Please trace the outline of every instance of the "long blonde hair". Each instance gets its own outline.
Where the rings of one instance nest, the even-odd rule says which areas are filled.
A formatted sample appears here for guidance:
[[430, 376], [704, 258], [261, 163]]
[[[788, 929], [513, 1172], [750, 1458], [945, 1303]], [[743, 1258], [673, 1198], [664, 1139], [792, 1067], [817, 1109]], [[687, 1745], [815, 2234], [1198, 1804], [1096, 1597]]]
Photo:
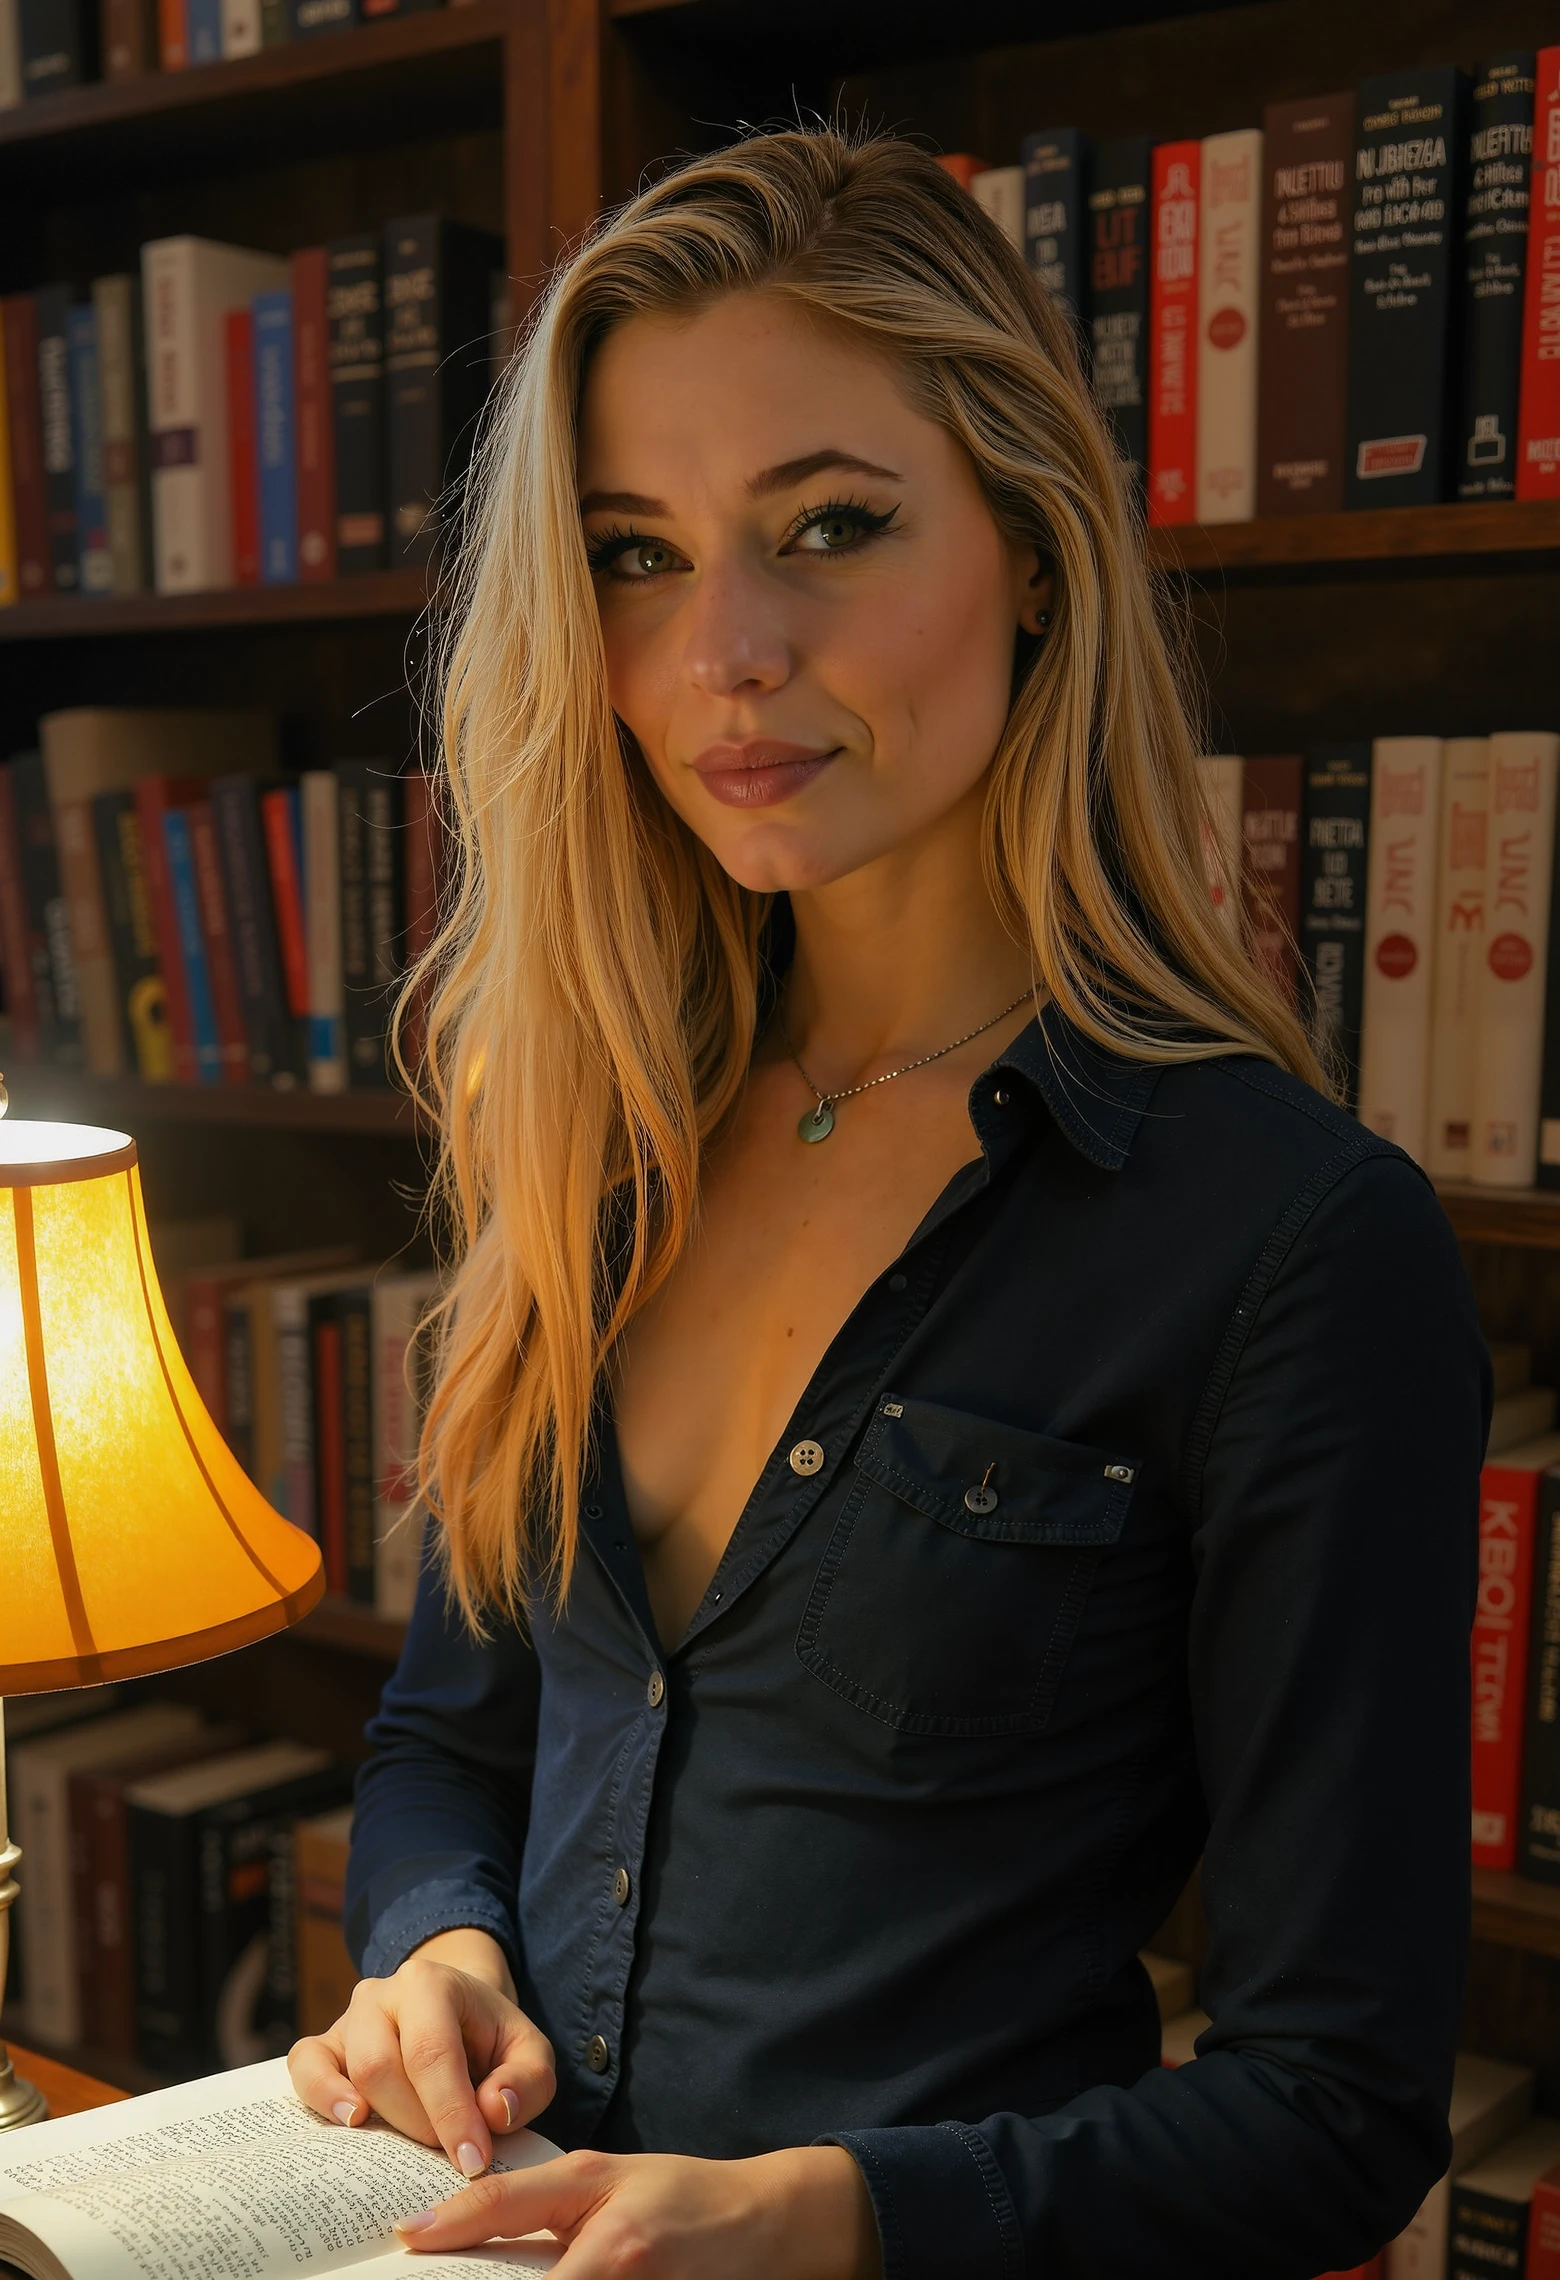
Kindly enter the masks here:
[[401, 1000], [429, 1004], [419, 1084], [440, 1129], [434, 1191], [453, 1236], [453, 1272], [435, 1326], [439, 1364], [420, 1452], [421, 1488], [441, 1526], [449, 1585], [475, 1627], [487, 1606], [522, 1614], [540, 1591], [567, 1592], [596, 1393], [615, 1340], [678, 1260], [696, 1215], [701, 1159], [738, 1102], [755, 1039], [766, 900], [735, 884], [661, 799], [611, 708], [575, 487], [578, 403], [591, 350], [616, 323], [744, 290], [784, 295], [891, 359], [912, 402], [965, 446], [1001, 530], [1046, 552], [1057, 574], [1053, 627], [1021, 674], [990, 774], [985, 851], [990, 889], [1032, 962], [1038, 990], [1090, 1039], [1154, 1063], [1245, 1050], [1322, 1082], [1304, 1031], [1211, 904], [1192, 731], [1120, 460], [1082, 379], [1072, 327], [993, 224], [932, 159], [905, 141], [796, 130], [756, 136], [682, 166], [606, 221], [551, 282], [476, 462], [442, 670], [442, 767], [456, 866], [442, 930]]

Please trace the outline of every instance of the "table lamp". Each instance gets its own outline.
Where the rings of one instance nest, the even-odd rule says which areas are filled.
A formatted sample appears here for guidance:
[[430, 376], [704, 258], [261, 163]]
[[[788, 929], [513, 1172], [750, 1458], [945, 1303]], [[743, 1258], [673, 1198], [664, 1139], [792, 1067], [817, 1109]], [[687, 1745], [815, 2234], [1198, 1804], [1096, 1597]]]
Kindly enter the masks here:
[[[64, 1123], [0, 1121], [0, 2002], [4, 2001], [9, 1917], [20, 1850], [8, 1841], [4, 1783], [3, 1697], [137, 1677], [221, 1654], [287, 1627], [317, 1603], [325, 1587], [319, 1546], [273, 1510], [239, 1467], [201, 1401], [175, 1340], [152, 1263], [134, 1141], [120, 1132]], [[0, 2042], [0, 2130], [43, 2117], [45, 2100], [15, 2073]]]

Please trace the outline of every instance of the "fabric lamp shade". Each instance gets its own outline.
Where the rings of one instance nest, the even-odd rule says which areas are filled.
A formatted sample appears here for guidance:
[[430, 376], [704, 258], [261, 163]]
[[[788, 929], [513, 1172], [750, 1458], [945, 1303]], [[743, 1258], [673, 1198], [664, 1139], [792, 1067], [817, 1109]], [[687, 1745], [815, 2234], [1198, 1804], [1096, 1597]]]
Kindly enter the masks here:
[[134, 1142], [124, 1134], [83, 1125], [0, 1122], [0, 1697], [135, 1676], [214, 1656], [283, 1629], [313, 1607], [325, 1588], [319, 1547], [274, 1511], [245, 1475], [207, 1413], [178, 1348], [153, 1267]]

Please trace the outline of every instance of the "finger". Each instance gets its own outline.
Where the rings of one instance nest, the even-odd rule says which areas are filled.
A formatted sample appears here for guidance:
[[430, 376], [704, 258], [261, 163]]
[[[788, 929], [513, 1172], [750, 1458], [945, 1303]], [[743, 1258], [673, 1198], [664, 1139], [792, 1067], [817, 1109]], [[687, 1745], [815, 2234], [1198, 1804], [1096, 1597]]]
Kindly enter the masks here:
[[345, 2069], [352, 2084], [369, 2103], [372, 2111], [404, 2134], [428, 2145], [440, 2143], [416, 2090], [406, 2076], [395, 2021], [376, 2005], [358, 2007], [355, 1999], [342, 2024]]
[[367, 2120], [370, 2111], [367, 2099], [359, 2092], [345, 2071], [344, 2053], [333, 2029], [330, 2035], [299, 2038], [288, 2053], [288, 2066], [293, 2088], [303, 2103], [319, 2114], [348, 2126]]
[[441, 2203], [398, 2220], [394, 2229], [410, 2249], [447, 2251], [477, 2244], [495, 2236], [516, 2237], [546, 2229], [569, 2235], [612, 2193], [620, 2167], [612, 2156], [588, 2153], [567, 2155], [525, 2171], [485, 2175]]
[[477, 2177], [491, 2162], [491, 2135], [472, 2082], [458, 2000], [453, 1991], [462, 1984], [448, 1975], [411, 1984], [397, 2005], [400, 2065], [438, 2144], [465, 2178]]
[[496, 2050], [471, 2053], [476, 2064], [487, 2066], [477, 2091], [479, 2106], [495, 2131], [501, 2134], [513, 2131], [543, 2112], [556, 2095], [555, 2061], [551, 2043], [522, 2014], [514, 2013], [499, 2037]]

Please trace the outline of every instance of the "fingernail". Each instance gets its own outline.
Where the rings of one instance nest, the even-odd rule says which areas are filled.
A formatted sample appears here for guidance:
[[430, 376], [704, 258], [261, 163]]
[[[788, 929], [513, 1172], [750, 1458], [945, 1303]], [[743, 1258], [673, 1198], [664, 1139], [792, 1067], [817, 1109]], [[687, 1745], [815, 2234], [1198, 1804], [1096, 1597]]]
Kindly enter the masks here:
[[463, 2175], [469, 2179], [478, 2175], [487, 2167], [486, 2159], [474, 2143], [467, 2141], [458, 2145], [456, 2151], [456, 2161]]
[[436, 2220], [437, 2211], [430, 2209], [411, 2214], [395, 2221], [394, 2230], [403, 2236], [420, 2233], [432, 2227]]
[[343, 2125], [350, 2125], [355, 2118], [358, 2110], [355, 2102], [343, 2099], [334, 2104], [332, 2111], [336, 2119]]
[[518, 2099], [514, 2093], [506, 2088], [501, 2088], [499, 2094], [504, 2106], [507, 2128], [512, 2131], [520, 2125], [521, 2111]]

